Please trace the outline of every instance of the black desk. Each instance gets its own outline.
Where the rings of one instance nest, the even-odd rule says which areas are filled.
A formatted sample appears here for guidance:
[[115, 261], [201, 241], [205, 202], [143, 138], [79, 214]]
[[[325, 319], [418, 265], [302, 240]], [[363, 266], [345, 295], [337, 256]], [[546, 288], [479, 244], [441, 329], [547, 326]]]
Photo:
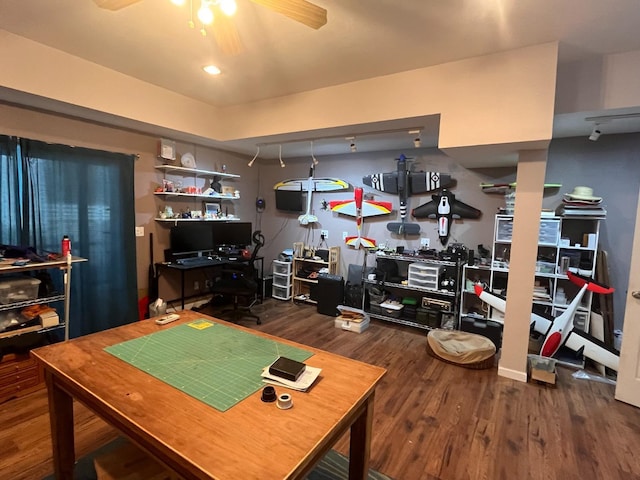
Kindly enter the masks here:
[[[157, 283], [161, 273], [165, 269], [169, 271], [179, 271], [181, 276], [181, 309], [184, 310], [185, 302], [185, 272], [206, 269], [211, 269], [218, 268], [224, 265], [243, 264], [248, 261], [243, 261], [239, 258], [229, 258], [221, 257], [212, 259], [205, 263], [189, 264], [181, 264], [173, 262], [168, 262], [156, 263], [156, 275], [155, 282]], [[260, 280], [264, 278], [264, 257], [257, 256], [254, 261], [259, 263]], [[262, 290], [261, 285], [258, 285], [257, 294], [261, 301], [263, 300]], [[156, 291], [158, 291], [158, 287], [156, 283]]]

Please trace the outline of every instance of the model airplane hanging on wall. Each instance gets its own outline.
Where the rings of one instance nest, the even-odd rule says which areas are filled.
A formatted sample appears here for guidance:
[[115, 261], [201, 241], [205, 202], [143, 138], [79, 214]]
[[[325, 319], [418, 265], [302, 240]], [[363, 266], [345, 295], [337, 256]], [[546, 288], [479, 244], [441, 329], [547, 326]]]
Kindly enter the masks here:
[[419, 234], [420, 228], [419, 224], [406, 223], [407, 209], [407, 200], [408, 196], [427, 192], [449, 186], [452, 182], [451, 175], [435, 172], [413, 172], [408, 169], [407, 163], [409, 159], [402, 153], [397, 160], [397, 171], [393, 172], [372, 174], [363, 177], [363, 183], [379, 191], [389, 193], [397, 193], [399, 197], [401, 222], [392, 222], [387, 225], [387, 229], [393, 233], [415, 235]]
[[291, 179], [282, 181], [274, 185], [274, 190], [303, 191], [307, 191], [307, 203], [306, 212], [298, 217], [298, 219], [301, 225], [306, 225], [317, 222], [317, 217], [311, 213], [312, 193], [320, 191], [322, 192], [343, 190], [349, 188], [349, 184], [342, 180], [335, 178], [314, 178], [315, 166], [312, 164], [309, 171], [309, 177], [305, 179]]
[[392, 210], [392, 204], [388, 202], [373, 201], [364, 199], [363, 189], [357, 186], [354, 190], [354, 199], [350, 200], [341, 200], [328, 202], [331, 210], [338, 213], [356, 217], [358, 236], [347, 236], [344, 243], [359, 249], [361, 245], [366, 248], [376, 247], [376, 243], [374, 239], [361, 236], [362, 225], [364, 217], [390, 214]]
[[481, 216], [481, 211], [462, 202], [456, 199], [454, 194], [446, 189], [444, 189], [438, 194], [434, 194], [431, 201], [416, 208], [412, 211], [412, 216], [416, 218], [435, 218], [438, 222], [438, 233], [441, 244], [446, 246], [449, 236], [452, 219], [462, 218], [475, 219]]
[[[560, 347], [565, 346], [572, 350], [605, 366], [617, 371], [619, 366], [619, 355], [614, 349], [607, 347], [604, 343], [592, 336], [582, 331], [575, 329], [573, 321], [575, 314], [585, 292], [589, 291], [601, 294], [609, 294], [614, 292], [613, 288], [600, 285], [589, 279], [567, 272], [568, 278], [575, 284], [581, 287], [572, 301], [561, 315], [555, 318], [548, 318], [532, 311], [531, 316], [531, 330], [546, 336], [539, 355], [550, 357], [556, 354]], [[474, 288], [476, 295], [483, 301], [500, 312], [504, 312], [506, 307], [506, 298], [486, 292], [480, 284], [476, 284]], [[503, 324], [501, 320], [492, 320]]]

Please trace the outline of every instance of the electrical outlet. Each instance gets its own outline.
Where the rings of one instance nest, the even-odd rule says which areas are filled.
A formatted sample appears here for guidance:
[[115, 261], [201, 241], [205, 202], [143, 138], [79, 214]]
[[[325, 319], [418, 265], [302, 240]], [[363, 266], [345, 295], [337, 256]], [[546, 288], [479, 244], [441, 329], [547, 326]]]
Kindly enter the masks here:
[[426, 237], [422, 237], [420, 240], [420, 246], [428, 248], [430, 245], [430, 238]]
[[200, 286], [198, 281], [194, 281], [194, 290], [199, 290]]
[[342, 235], [343, 240], [347, 240], [346, 239], [348, 236], [348, 232], [344, 231]]
[[211, 280], [205, 280], [205, 287], [208, 288], [212, 288], [213, 286], [213, 281]]
[[321, 230], [321, 236], [325, 239], [323, 240], [327, 240], [328, 238], [328, 234], [329, 234], [328, 230]]
[[138, 237], [143, 237], [144, 235], [144, 227], [140, 227], [135, 227], [135, 236]]

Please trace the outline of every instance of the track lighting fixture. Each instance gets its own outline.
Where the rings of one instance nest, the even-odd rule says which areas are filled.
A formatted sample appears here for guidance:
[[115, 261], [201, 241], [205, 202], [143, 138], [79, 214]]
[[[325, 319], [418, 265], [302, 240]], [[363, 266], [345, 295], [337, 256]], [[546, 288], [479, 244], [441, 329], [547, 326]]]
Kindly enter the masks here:
[[599, 138], [601, 134], [601, 131], [598, 124], [596, 124], [593, 128], [593, 129], [589, 137], [588, 136], [589, 140], [593, 141], [597, 141]]
[[318, 164], [319, 163], [317, 159], [315, 158], [313, 150], [313, 140], [312, 141], [311, 139], [310, 144], [312, 162], [314, 166]]
[[286, 166], [282, 158], [282, 146], [280, 143], [279, 148], [279, 160], [281, 168], [283, 168]]
[[257, 146], [257, 151], [253, 158], [252, 158], [248, 164], [249, 167], [253, 167], [252, 166], [257, 158], [259, 154], [260, 150], [260, 148], [261, 147]]
[[421, 147], [421, 131], [419, 130], [409, 130], [408, 134], [413, 135], [414, 135], [414, 139], [413, 141], [415, 149]]
[[357, 151], [355, 136], [348, 136], [350, 137], [345, 137], [345, 140], [349, 141], [350, 143], [349, 147], [351, 152], [353, 153]]

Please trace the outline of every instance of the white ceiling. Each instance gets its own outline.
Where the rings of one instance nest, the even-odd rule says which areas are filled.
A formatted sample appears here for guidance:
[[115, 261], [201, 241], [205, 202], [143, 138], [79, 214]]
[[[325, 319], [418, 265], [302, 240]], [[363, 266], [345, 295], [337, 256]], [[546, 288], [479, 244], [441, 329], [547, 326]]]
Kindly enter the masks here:
[[[245, 49], [237, 55], [224, 55], [216, 43], [210, 27], [207, 37], [187, 25], [190, 17], [188, 0], [185, 7], [177, 7], [168, 0], [142, 0], [116, 12], [98, 8], [92, 0], [1, 0], [0, 5], [0, 28], [148, 82], [218, 106], [244, 103], [536, 44], [560, 41], [560, 62], [570, 62], [603, 55], [640, 49], [640, 5], [637, 0], [370, 0], [312, 0], [328, 10], [328, 23], [317, 31], [247, 0], [237, 0], [238, 12], [233, 21]], [[349, 142], [343, 136], [355, 135], [358, 151], [412, 149], [415, 135], [407, 133], [409, 129], [420, 128], [422, 146], [437, 146], [438, 117], [427, 117], [388, 124], [366, 125], [351, 130], [339, 129], [314, 134], [315, 155], [349, 152]], [[588, 135], [592, 126], [581, 116], [562, 115], [555, 120], [554, 137]], [[311, 138], [279, 138], [281, 142], [300, 140], [283, 146], [283, 157], [308, 155]], [[606, 131], [640, 131], [640, 120], [609, 122]], [[255, 141], [227, 145], [230, 149], [255, 154]], [[200, 69], [207, 63], [216, 63], [224, 73], [211, 78]], [[264, 147], [263, 152], [269, 157], [277, 156], [277, 146]], [[2, 98], [17, 99], [9, 92], [3, 92]], [[192, 0], [196, 11], [200, 0]], [[114, 119], [101, 119], [111, 124]]]

